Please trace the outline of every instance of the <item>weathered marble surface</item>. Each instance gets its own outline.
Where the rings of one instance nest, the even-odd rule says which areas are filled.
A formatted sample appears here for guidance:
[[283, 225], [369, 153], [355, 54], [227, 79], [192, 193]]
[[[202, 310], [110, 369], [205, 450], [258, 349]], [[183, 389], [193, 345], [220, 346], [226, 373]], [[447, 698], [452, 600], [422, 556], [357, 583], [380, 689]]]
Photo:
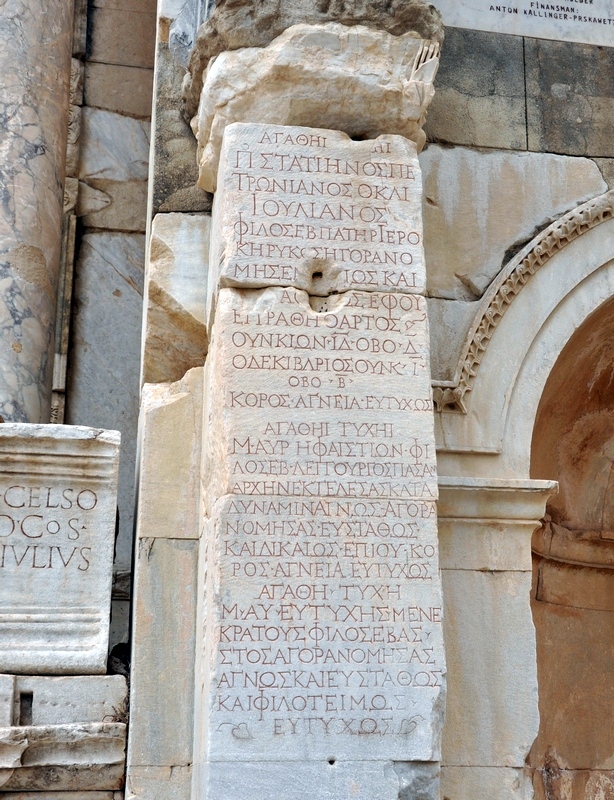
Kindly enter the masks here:
[[220, 167], [220, 185], [216, 195], [212, 219], [208, 302], [211, 308], [219, 286], [265, 287], [270, 286], [293, 286], [317, 295], [356, 290], [424, 294], [426, 281], [421, 222], [422, 180], [414, 142], [399, 136], [382, 136], [375, 140], [353, 142], [342, 132], [321, 129], [238, 123], [226, 129]]
[[415, 141], [419, 151], [427, 138], [422, 130], [427, 108], [434, 94], [433, 82], [438, 66], [439, 44], [419, 38], [414, 32], [398, 36], [360, 26], [349, 28], [336, 22], [318, 26], [297, 25], [287, 30], [265, 48], [251, 48], [221, 53], [211, 64], [206, 73], [197, 116], [191, 122], [199, 143], [200, 187], [209, 191], [215, 191], [218, 163], [224, 130], [233, 122], [264, 123], [288, 126], [305, 126], [343, 131], [355, 139], [373, 139], [382, 134], [398, 134]]
[[136, 456], [136, 433], [138, 417], [140, 347], [145, 239], [144, 235], [104, 231], [87, 233], [82, 238], [75, 280], [75, 311], [73, 319], [73, 346], [67, 392], [67, 423], [119, 429], [123, 438], [120, 464], [119, 531], [116, 547], [115, 571], [129, 573], [133, 546], [134, 491], [134, 467]]
[[129, 749], [128, 777], [144, 767], [159, 767], [167, 769], [190, 766], [193, 758], [194, 689], [196, 634], [198, 540], [158, 536], [154, 538], [139, 538], [136, 557], [136, 590], [135, 629], [137, 641], [134, 651], [131, 712], [133, 716]]
[[[145, 384], [142, 393], [140, 442], [141, 465], [139, 475], [138, 536], [145, 539], [158, 538], [199, 539], [200, 515], [200, 479], [195, 474], [194, 465], [201, 462], [202, 433], [203, 367], [188, 370], [181, 380], [171, 384]], [[169, 441], [174, 443], [172, 450], [168, 448]]]
[[43, 15], [38, 7], [24, 0], [8, 0], [3, 4], [0, 22], [0, 227], [0, 413], [6, 420], [35, 423], [48, 421], [50, 409], [55, 311], [60, 252], [62, 204], [71, 63], [73, 3], [69, 0], [50, 0]]
[[30, 672], [37, 674], [104, 673], [106, 669], [120, 437], [118, 432], [79, 427], [7, 424], [0, 426], [0, 508], [0, 566], [2, 570], [0, 622], [2, 644], [0, 648], [0, 669], [6, 672]]
[[443, 29], [441, 17], [435, 6], [422, 0], [394, 0], [385, 4], [366, 0], [345, 0], [339, 3], [323, 3], [316, 0], [286, 0], [282, 3], [272, 0], [257, 3], [252, 0], [239, 0], [239, 2], [217, 4], [208, 20], [200, 29], [190, 58], [189, 69], [184, 92], [187, 114], [190, 118], [195, 113], [202, 86], [202, 76], [210, 59], [223, 51], [249, 47], [264, 47], [288, 28], [297, 24], [319, 25], [334, 22], [349, 26], [363, 25], [398, 36], [413, 30], [421, 37], [441, 43], [443, 39]]
[[120, 789], [123, 784], [124, 756], [126, 737], [126, 724], [117, 722], [38, 726], [25, 726], [0, 729], [0, 788], [5, 792], [30, 790], [49, 791], [82, 790], [109, 790]]
[[532, 238], [537, 230], [576, 206], [608, 190], [598, 168], [591, 160], [544, 153], [515, 152], [503, 150], [477, 151], [462, 147], [447, 147], [431, 144], [419, 156], [424, 182], [424, 232], [428, 263], [427, 291], [430, 296], [471, 301], [480, 297], [509, 258], [507, 251]]
[[191, 800], [190, 790], [193, 743], [196, 636], [196, 612], [198, 601], [198, 540], [201, 528], [200, 473], [194, 466], [200, 463], [202, 442], [203, 368], [189, 370], [181, 380], [173, 384], [146, 384], [143, 388], [143, 402], [140, 429], [140, 466], [139, 505], [135, 567], [135, 606], [132, 632], [133, 644], [131, 699], [131, 727], [127, 771], [127, 796], [141, 800]]
[[[64, 676], [60, 677], [38, 676], [4, 675], [2, 679], [0, 698], [4, 704], [5, 698], [10, 698], [10, 705], [13, 712], [9, 721], [2, 720], [3, 726], [25, 724], [37, 726], [95, 723], [107, 722], [120, 717], [126, 708], [127, 694], [126, 680], [123, 676], [113, 675]], [[23, 694], [31, 694], [31, 704], [25, 710], [21, 706], [21, 698]], [[24, 710], [28, 719], [23, 719]]]
[[[159, 40], [157, 48], [155, 92], [155, 118], [153, 135], [155, 142], [151, 171], [152, 199], [152, 213], [165, 212], [192, 212], [211, 211], [212, 195], [196, 186], [198, 178], [197, 144], [191, 129], [181, 112], [181, 85], [186, 70], [175, 60], [167, 42]], [[161, 17], [160, 26], [165, 21]]]
[[[208, 520], [201, 540], [202, 650], [199, 654], [203, 691], [197, 762], [207, 762], [195, 780], [209, 798], [235, 798], [247, 773], [268, 797], [282, 797], [279, 770], [292, 764], [295, 797], [344, 796], [351, 779], [356, 797], [398, 797], [402, 780], [389, 761], [438, 762], [445, 673], [437, 551], [435, 463], [433, 443], [425, 299], [419, 295], [348, 292], [320, 300], [295, 289], [271, 288], [259, 290], [221, 289], [207, 365], [207, 453], [202, 474]], [[429, 778], [412, 776], [413, 763], [404, 771], [403, 787], [430, 786], [425, 797], [437, 796], [437, 766], [429, 767]], [[371, 774], [360, 761], [367, 747]]]
[[170, 213], [156, 215], [152, 222], [147, 278], [142, 367], [142, 380], [147, 383], [165, 382], [179, 380], [190, 368], [202, 366], [206, 356], [208, 340], [205, 322], [211, 219], [209, 215], [196, 215]]

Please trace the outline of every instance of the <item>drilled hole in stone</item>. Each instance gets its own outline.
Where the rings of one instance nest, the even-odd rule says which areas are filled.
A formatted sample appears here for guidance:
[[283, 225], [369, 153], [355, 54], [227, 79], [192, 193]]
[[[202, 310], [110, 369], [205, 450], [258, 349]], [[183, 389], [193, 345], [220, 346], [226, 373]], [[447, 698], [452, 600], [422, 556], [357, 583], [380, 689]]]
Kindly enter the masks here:
[[21, 692], [19, 698], [19, 726], [28, 726], [32, 725], [33, 694], [32, 692]]
[[328, 761], [329, 765], [333, 766], [336, 762], [336, 759], [334, 758], [329, 758]]
[[321, 278], [323, 277], [323, 273], [321, 271], [317, 271], [312, 274], [312, 279]]

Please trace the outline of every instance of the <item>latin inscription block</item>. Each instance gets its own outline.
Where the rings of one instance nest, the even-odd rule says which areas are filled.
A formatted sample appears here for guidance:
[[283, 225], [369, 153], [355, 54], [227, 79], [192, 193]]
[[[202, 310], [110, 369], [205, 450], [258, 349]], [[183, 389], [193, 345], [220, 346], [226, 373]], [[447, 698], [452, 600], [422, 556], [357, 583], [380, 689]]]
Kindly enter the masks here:
[[374, 499], [380, 498], [436, 500], [437, 491], [425, 297], [417, 295], [349, 292], [321, 300], [296, 289], [272, 288], [258, 291], [223, 289], [220, 293], [209, 360], [211, 381], [209, 391], [212, 447], [206, 465], [205, 482], [214, 498], [229, 494], [263, 494]]
[[117, 477], [120, 433], [75, 426], [11, 424], [0, 425], [0, 670], [6, 672], [44, 674], [105, 673], [107, 653], [116, 512]]
[[415, 144], [401, 136], [387, 135], [366, 141], [354, 141], [339, 131], [286, 126], [234, 123], [225, 129], [214, 207], [210, 265], [210, 297], [214, 297], [219, 286], [265, 287], [270, 286], [295, 286], [317, 296], [350, 289], [371, 291], [425, 293], [425, 272], [421, 220], [422, 184]]

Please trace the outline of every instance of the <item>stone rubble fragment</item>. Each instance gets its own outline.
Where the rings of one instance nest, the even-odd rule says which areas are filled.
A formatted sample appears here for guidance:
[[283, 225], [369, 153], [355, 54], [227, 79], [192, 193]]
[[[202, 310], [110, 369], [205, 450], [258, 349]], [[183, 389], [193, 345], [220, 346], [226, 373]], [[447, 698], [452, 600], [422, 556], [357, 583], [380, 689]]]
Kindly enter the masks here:
[[422, 127], [426, 117], [426, 110], [434, 94], [433, 82], [438, 66], [439, 45], [412, 32], [398, 36], [360, 26], [350, 28], [336, 23], [318, 26], [299, 24], [287, 30], [265, 48], [251, 48], [220, 54], [210, 65], [205, 75], [198, 113], [191, 122], [199, 144], [198, 153], [200, 171], [199, 186], [208, 191], [215, 191], [219, 156], [224, 130], [234, 122], [264, 123], [291, 126], [307, 126], [342, 131], [357, 139], [373, 139], [382, 134], [398, 134], [414, 141], [420, 151], [426, 140]]
[[434, 5], [423, 0], [388, 0], [381, 2], [370, 0], [344, 0], [335, 2], [316, 0], [261, 0], [236, 0], [229, 2], [221, 1], [216, 3], [212, 14], [200, 28], [195, 45], [190, 56], [189, 71], [184, 89], [184, 99], [188, 118], [195, 114], [202, 87], [202, 76], [210, 60], [224, 51], [255, 47], [265, 47], [288, 28], [297, 24], [322, 25], [333, 22], [349, 26], [361, 25], [399, 36], [410, 31], [416, 32], [420, 38], [433, 40], [439, 44], [443, 43], [444, 31], [441, 15]]

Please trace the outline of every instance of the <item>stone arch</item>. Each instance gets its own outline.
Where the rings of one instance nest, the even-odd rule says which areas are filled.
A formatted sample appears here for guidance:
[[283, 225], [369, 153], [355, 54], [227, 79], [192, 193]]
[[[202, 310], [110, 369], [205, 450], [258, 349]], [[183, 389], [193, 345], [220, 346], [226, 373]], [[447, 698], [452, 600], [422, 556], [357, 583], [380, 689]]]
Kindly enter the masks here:
[[[435, 387], [440, 488], [439, 525], [445, 611], [444, 628], [448, 666], [448, 711], [443, 737], [443, 796], [526, 797], [540, 795], [540, 772], [527, 769], [527, 759], [539, 732], [537, 646], [530, 601], [532, 580], [531, 541], [557, 484], [547, 472], [531, 471], [531, 450], [535, 425], [545, 386], [562, 352], [582, 326], [614, 302], [614, 193], [610, 192], [572, 211], [529, 243], [507, 266], [480, 303], [464, 347], [454, 381]], [[470, 388], [462, 388], [463, 369]]]
[[[564, 346], [585, 319], [614, 294], [614, 192], [609, 192], [573, 211], [544, 231], [518, 254], [495, 281], [481, 302], [466, 339], [454, 380], [447, 385], [441, 383], [434, 388], [436, 402], [441, 412], [437, 416], [438, 448], [441, 454], [440, 474], [509, 478], [529, 478], [531, 441], [535, 417], [546, 380]], [[461, 454], [470, 455], [471, 464]]]
[[538, 409], [532, 444], [531, 473], [534, 478], [555, 479], [559, 484], [559, 493], [549, 499], [545, 521], [532, 538], [534, 582], [532, 604], [537, 640], [540, 729], [529, 760], [539, 774], [546, 795], [593, 800], [614, 795], [614, 492], [614, 297], [609, 299], [586, 319], [564, 347], [548, 377]]

